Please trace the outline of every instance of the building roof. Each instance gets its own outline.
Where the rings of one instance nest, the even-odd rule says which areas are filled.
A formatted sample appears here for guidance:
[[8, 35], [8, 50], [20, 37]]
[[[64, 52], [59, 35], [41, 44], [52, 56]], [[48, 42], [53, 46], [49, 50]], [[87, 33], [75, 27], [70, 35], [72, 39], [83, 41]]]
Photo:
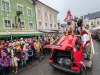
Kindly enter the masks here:
[[45, 4], [38, 0], [38, 2], [44, 5], [57, 12], [58, 13], [60, 12], [56, 10]]
[[100, 11], [92, 13], [90, 13], [84, 16], [84, 18], [88, 17], [90, 19], [100, 18]]
[[[45, 4], [38, 0], [36, 1], [42, 4], [55, 11], [58, 13], [60, 13], [58, 11]], [[32, 4], [33, 4], [33, 1], [31, 0], [27, 0]]]

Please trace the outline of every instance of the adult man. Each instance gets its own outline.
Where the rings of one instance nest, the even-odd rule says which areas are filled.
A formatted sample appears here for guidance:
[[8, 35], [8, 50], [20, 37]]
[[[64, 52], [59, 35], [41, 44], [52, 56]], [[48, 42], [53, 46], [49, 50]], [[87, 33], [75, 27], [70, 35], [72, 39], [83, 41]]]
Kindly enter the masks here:
[[83, 24], [82, 26], [82, 24], [83, 22], [81, 18], [79, 16], [77, 23], [79, 35], [81, 32]]

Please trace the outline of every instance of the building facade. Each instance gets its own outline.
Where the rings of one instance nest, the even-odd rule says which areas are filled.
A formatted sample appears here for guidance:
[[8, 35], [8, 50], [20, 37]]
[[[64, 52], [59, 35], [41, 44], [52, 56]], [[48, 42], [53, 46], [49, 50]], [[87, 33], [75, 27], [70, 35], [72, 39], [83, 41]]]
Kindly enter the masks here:
[[31, 34], [32, 34], [36, 32], [36, 21], [35, 12], [34, 5], [33, 5], [27, 0], [0, 0], [0, 6], [1, 4], [0, 9], [0, 30], [2, 33], [0, 34], [5, 34], [6, 36], [7, 32], [7, 31], [15, 35], [16, 33], [16, 35], [21, 34], [26, 34], [24, 33], [28, 34], [29, 31]]
[[84, 16], [84, 21], [87, 17], [88, 19], [89, 28], [92, 29], [92, 28], [100, 26], [100, 11], [97, 12], [88, 14]]
[[38, 0], [35, 8], [36, 8], [36, 14], [37, 26], [37, 30], [56, 30], [54, 31], [58, 30], [58, 20], [57, 19], [58, 11], [57, 11], [54, 9], [50, 7], [39, 1]]

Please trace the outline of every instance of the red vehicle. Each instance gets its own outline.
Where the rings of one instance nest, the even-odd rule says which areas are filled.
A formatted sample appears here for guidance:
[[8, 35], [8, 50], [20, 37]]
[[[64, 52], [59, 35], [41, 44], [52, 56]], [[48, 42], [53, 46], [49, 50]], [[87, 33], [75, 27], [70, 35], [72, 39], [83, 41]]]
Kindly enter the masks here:
[[[86, 61], [84, 62], [84, 55], [83, 57], [84, 52], [83, 45], [80, 39], [81, 38], [75, 35], [67, 35], [69, 36], [64, 35], [58, 40], [57, 40], [55, 44], [49, 45], [47, 45], [43, 48], [50, 50], [51, 50], [49, 61], [49, 64], [54, 68], [65, 72], [69, 74], [80, 75], [81, 75], [83, 68], [84, 64], [81, 63], [83, 62], [86, 64], [86, 68], [87, 66], [90, 67], [92, 66], [92, 61], [93, 51], [92, 54], [91, 59], [90, 61]], [[91, 45], [93, 46], [93, 44]], [[93, 47], [91, 48], [93, 49]]]

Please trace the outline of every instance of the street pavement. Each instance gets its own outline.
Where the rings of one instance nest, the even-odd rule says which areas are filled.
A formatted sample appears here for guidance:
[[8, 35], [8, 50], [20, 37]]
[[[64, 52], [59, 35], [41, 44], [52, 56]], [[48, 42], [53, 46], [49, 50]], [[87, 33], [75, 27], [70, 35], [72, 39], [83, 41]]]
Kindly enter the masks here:
[[[48, 60], [48, 56], [47, 56], [41, 61], [37, 60], [35, 61], [30, 65], [29, 65], [26, 67], [18, 71], [20, 72], [16, 75], [69, 75], [67, 74], [54, 69], [49, 65]], [[93, 40], [95, 52], [96, 53], [94, 57], [93, 58], [93, 64], [92, 68], [87, 68], [87, 70], [82, 72], [84, 73], [81, 75], [86, 75], [86, 71], [87, 71], [87, 75], [100, 75], [100, 43], [94, 40]]]

